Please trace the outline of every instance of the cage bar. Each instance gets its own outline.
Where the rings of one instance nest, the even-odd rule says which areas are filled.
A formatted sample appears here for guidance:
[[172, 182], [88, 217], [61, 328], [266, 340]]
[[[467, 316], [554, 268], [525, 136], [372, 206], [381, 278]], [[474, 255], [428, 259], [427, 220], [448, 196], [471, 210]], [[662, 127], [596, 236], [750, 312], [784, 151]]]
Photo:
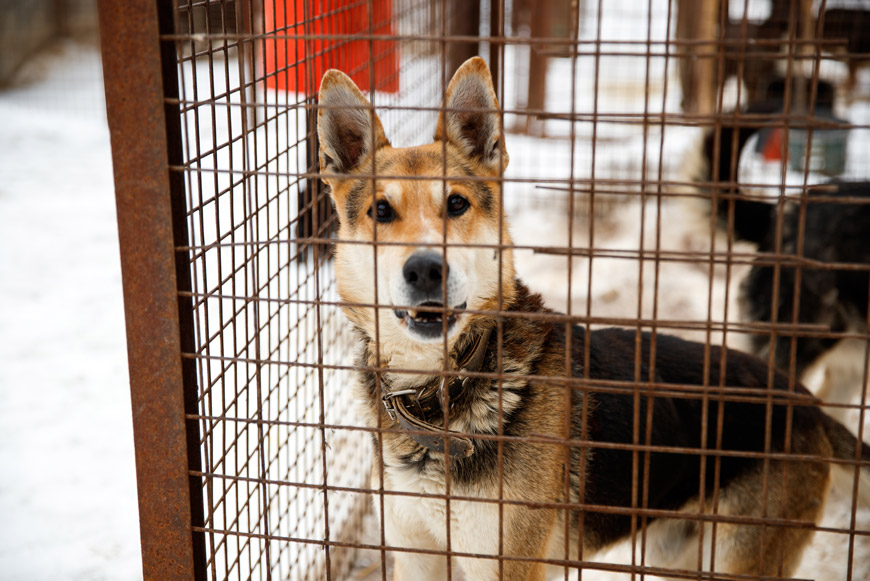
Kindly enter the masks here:
[[[100, 12], [107, 107], [113, 152], [128, 343], [144, 574], [147, 579], [204, 579], [204, 537], [191, 529], [202, 520], [202, 499], [197, 477], [189, 472], [198, 465], [198, 426], [185, 415], [195, 409], [197, 387], [193, 367], [179, 356], [193, 344], [190, 298], [178, 295], [191, 287], [185, 252], [176, 252], [175, 245], [187, 243], [183, 183], [169, 173], [169, 166], [178, 162], [180, 140], [177, 107], [164, 102], [178, 92], [174, 59], [166, 61], [175, 51], [157, 42], [161, 31], [170, 32], [172, 14], [165, 2], [161, 7], [149, 0], [130, 2], [108, 0], [100, 3]], [[129, 54], [137, 54], [136, 64], [130, 64]]]

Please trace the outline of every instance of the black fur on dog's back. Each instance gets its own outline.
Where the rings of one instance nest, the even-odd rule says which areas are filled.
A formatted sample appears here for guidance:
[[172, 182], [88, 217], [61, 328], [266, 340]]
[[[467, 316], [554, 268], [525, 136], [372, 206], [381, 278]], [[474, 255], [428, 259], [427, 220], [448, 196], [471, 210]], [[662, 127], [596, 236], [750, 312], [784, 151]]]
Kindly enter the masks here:
[[[709, 498], [716, 487], [725, 488], [732, 480], [757, 467], [761, 460], [739, 455], [701, 454], [702, 449], [735, 452], [765, 452], [766, 434], [770, 436], [768, 452], [784, 452], [787, 416], [791, 417], [791, 428], [796, 435], [815, 426], [823, 414], [811, 405], [812, 397], [801, 385], [794, 386], [794, 394], [802, 397], [803, 405], [787, 405], [788, 378], [778, 373], [773, 376], [773, 386], [768, 390], [768, 366], [758, 358], [736, 351], [727, 351], [723, 373], [721, 364], [722, 349], [716, 345], [709, 348], [706, 378], [704, 373], [705, 345], [665, 335], [655, 336], [655, 372], [650, 377], [651, 334], [642, 334], [639, 375], [635, 367], [636, 331], [613, 328], [590, 332], [588, 378], [622, 383], [622, 394], [613, 389], [590, 392], [587, 397], [589, 441], [630, 444], [635, 434], [639, 444], [646, 445], [648, 409], [653, 406], [649, 445], [681, 448], [680, 452], [650, 452], [647, 497], [647, 508], [676, 510], [700, 495], [703, 469], [704, 494]], [[644, 483], [644, 452], [638, 452], [638, 471], [633, 475], [633, 451], [599, 447], [592, 451], [586, 470], [586, 504], [632, 507], [632, 483]], [[586, 511], [583, 528], [598, 535], [603, 546], [630, 533], [631, 516], [600, 512]], [[575, 361], [583, 361], [585, 330], [575, 326], [573, 340]], [[580, 436], [583, 407], [575, 405], [574, 430]], [[655, 382], [654, 388], [634, 383], [639, 378], [641, 382]], [[719, 407], [722, 406], [721, 442], [719, 438]], [[575, 466], [580, 464], [579, 451], [573, 457]], [[726, 386], [726, 394], [720, 395], [718, 385]], [[642, 506], [642, 496], [637, 496], [635, 506]], [[669, 390], [663, 384], [672, 384], [675, 389]], [[705, 416], [707, 428], [701, 427]], [[635, 431], [635, 414], [639, 420]]]

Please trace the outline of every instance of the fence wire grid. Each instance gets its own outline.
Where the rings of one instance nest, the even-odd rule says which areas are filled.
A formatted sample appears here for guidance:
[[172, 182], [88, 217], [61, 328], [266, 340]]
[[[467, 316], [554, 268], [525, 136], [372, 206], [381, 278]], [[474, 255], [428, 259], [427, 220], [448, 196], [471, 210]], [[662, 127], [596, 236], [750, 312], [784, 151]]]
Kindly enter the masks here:
[[[361, 419], [355, 393], [360, 340], [342, 313], [333, 257], [339, 222], [320, 172], [316, 124], [320, 78], [331, 67], [346, 72], [370, 101], [394, 147], [429, 143], [452, 72], [469, 56], [481, 55], [491, 69], [511, 164], [495, 179], [513, 241], [492, 246], [497, 255], [513, 254], [519, 276], [555, 310], [557, 321], [653, 332], [702, 342], [753, 352], [820, 396], [823, 408], [866, 442], [869, 347], [870, 245], [870, 3], [799, 0], [544, 0], [172, 0], [105, 1], [100, 6], [108, 106], [116, 166], [134, 403], [155, 401], [174, 431], [161, 443], [158, 415], [135, 416], [145, 577], [215, 579], [391, 579], [396, 548], [385, 544], [381, 513], [386, 492], [370, 479], [380, 469], [372, 445], [389, 426], [370, 427]], [[793, 578], [862, 579], [870, 576], [870, 507], [860, 506], [857, 489], [835, 485], [819, 523], [763, 523], [817, 530]], [[631, 539], [602, 553], [549, 562], [553, 579], [750, 579], [718, 572], [709, 554], [696, 550], [700, 572], [649, 564], [643, 523], [660, 515], [639, 501], [628, 510], [634, 524]], [[577, 382], [576, 389], [671, 394], [692, 398], [741, 398], [724, 384], [683, 389], [640, 375], [635, 383]], [[178, 337], [162, 346], [170, 376], [164, 385], [148, 374], [160, 361], [147, 334], [159, 319]], [[169, 175], [155, 187], [165, 196], [137, 202], [129, 178], [149, 169]], [[159, 99], [148, 108], [123, 101], [139, 88], [130, 79], [148, 84], [141, 97]], [[634, 457], [660, 450], [642, 433], [635, 433]], [[729, 522], [715, 511], [680, 515], [713, 524]], [[164, 288], [163, 311], [150, 312], [148, 295]], [[156, 154], [138, 170], [129, 147]], [[449, 565], [447, 577], [469, 581], [458, 566]], [[634, 473], [639, 500], [650, 482]], [[176, 508], [180, 514], [171, 527], [160, 524]], [[366, 305], [392, 317], [391, 305]], [[435, 249], [447, 253], [446, 236]], [[154, 203], [154, 214], [136, 207]]]

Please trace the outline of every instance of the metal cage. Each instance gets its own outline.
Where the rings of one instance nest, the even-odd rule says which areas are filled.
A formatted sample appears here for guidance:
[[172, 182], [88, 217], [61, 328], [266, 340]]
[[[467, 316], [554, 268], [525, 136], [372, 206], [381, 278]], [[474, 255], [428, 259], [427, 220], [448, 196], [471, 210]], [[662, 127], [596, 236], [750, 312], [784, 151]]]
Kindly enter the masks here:
[[[326, 69], [341, 68], [371, 100], [395, 145], [416, 145], [431, 135], [448, 80], [460, 62], [479, 53], [489, 62], [504, 115], [512, 168], [500, 178], [504, 206], [515, 221], [514, 251], [521, 276], [570, 322], [644, 330], [754, 350], [801, 382], [851, 381], [856, 387], [847, 397], [825, 402], [865, 441], [870, 334], [867, 317], [870, 260], [811, 254], [808, 214], [824, 203], [869, 208], [864, 191], [839, 196], [833, 177], [870, 181], [870, 119], [864, 70], [870, 27], [853, 26], [870, 7], [844, 15], [807, 0], [597, 2], [592, 0], [172, 0], [101, 0], [100, 25], [118, 207], [145, 579], [387, 579], [391, 555], [378, 522], [378, 490], [369, 484], [375, 430], [356, 420], [352, 391], [357, 340], [342, 316], [331, 254], [338, 219], [319, 176], [316, 129], [317, 87]], [[560, 580], [606, 573], [705, 579], [745, 578], [650, 567], [644, 560], [643, 520], [657, 515], [643, 505], [642, 492], [630, 510], [638, 526], [628, 548], [609, 561], [558, 562]], [[843, 545], [843, 579], [863, 579], [870, 560], [870, 507], [858, 507], [857, 490], [845, 491], [833, 517], [815, 528]], [[843, 277], [858, 296], [846, 322], [820, 319], [804, 284], [819, 273]], [[767, 316], [748, 317], [738, 304], [745, 278], [759, 268], [772, 279]], [[805, 353], [801, 337], [846, 350], [847, 365]], [[769, 218], [770, 240], [752, 246], [740, 230], [760, 213]], [[639, 372], [634, 387], [578, 383], [578, 389], [630, 389], [639, 396], [658, 387]], [[706, 386], [690, 398], [726, 397], [725, 384]], [[633, 450], [639, 461], [656, 448], [638, 433]], [[783, 233], [794, 228], [794, 245]]]

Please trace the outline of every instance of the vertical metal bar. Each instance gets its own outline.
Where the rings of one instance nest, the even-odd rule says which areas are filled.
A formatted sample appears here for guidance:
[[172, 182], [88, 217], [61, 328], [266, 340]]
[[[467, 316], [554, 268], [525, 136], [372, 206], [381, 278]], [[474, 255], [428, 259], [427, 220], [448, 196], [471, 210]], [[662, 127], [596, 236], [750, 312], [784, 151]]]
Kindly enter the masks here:
[[[261, 269], [260, 257], [263, 247], [255, 242], [259, 240], [260, 224], [259, 192], [256, 172], [258, 153], [255, 129], [249, 122], [247, 91], [246, 87], [244, 42], [241, 38], [238, 45], [239, 55], [239, 96], [241, 108], [241, 121], [243, 166], [246, 177], [241, 184], [246, 206], [245, 218], [246, 234], [252, 244], [248, 246], [246, 260], [250, 267], [247, 271], [250, 275], [254, 327], [254, 336], [248, 343], [253, 342], [255, 369], [253, 378], [248, 376], [248, 388], [253, 383], [257, 402], [255, 411], [259, 477], [255, 485], [259, 492], [262, 509], [259, 523], [253, 527], [263, 527], [262, 548], [256, 562], [261, 568], [260, 578], [264, 578], [262, 560], [265, 556], [265, 579], [271, 580], [272, 576], [270, 509], [270, 500], [268, 480], [268, 459], [267, 430], [264, 426], [264, 399], [268, 400], [268, 386], [263, 378], [265, 365], [263, 352], [269, 352], [268, 337], [264, 348], [262, 343], [269, 333], [265, 331], [271, 323], [267, 312], [264, 319], [261, 315], [261, 292], [269, 293], [269, 283], [261, 283], [260, 275]], [[272, 272], [268, 265], [269, 257], [267, 249], [266, 262], [266, 272]], [[254, 546], [251, 538], [250, 553], [253, 558]], [[249, 499], [255, 495], [249, 492]], [[269, 135], [265, 133], [267, 144]], [[268, 224], [268, 204], [266, 208]]]
[[190, 263], [187, 251], [176, 251], [176, 247], [187, 245], [183, 175], [169, 172], [170, 165], [181, 163], [181, 134], [178, 104], [165, 104], [165, 97], [178, 98], [178, 79], [174, 43], [160, 43], [160, 34], [172, 32], [172, 2], [151, 0], [101, 0], [99, 10], [107, 111], [112, 146], [124, 294], [136, 458], [144, 579], [204, 579], [205, 569], [204, 534], [192, 530], [203, 525], [202, 480], [189, 474], [199, 470], [199, 428], [195, 419], [186, 420], [186, 414], [197, 414], [195, 361], [182, 359], [182, 353], [194, 351], [191, 299], [179, 297], [179, 291], [190, 291]]
[[490, 37], [499, 39], [490, 43], [490, 68], [495, 92], [498, 97], [500, 102], [504, 102], [504, 96], [500, 91], [503, 77], [502, 72], [502, 53], [504, 45], [502, 38], [504, 35], [504, 4], [503, 0], [490, 0]]

